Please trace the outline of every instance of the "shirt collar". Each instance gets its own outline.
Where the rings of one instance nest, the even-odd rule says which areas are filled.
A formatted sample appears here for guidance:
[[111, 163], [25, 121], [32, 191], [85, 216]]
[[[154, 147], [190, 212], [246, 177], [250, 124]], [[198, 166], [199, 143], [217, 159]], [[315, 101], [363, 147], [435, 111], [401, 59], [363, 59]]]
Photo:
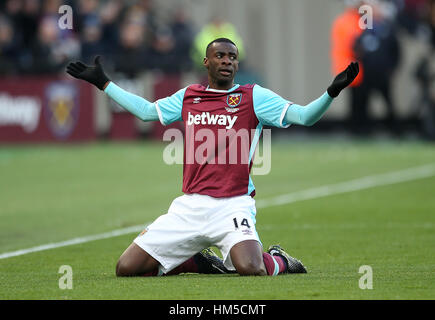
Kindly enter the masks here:
[[233, 87], [228, 90], [221, 90], [209, 88], [209, 86], [207, 86], [206, 91], [216, 92], [221, 93], [231, 92], [235, 90], [240, 86], [239, 84], [235, 84]]

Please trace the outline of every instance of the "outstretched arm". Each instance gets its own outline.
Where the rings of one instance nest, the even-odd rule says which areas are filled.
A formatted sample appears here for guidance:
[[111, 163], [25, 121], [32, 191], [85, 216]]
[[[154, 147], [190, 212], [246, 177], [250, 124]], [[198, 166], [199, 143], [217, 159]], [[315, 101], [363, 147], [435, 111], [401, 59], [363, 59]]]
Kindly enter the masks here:
[[94, 85], [107, 94], [120, 105], [135, 116], [144, 121], [155, 121], [159, 120], [157, 110], [155, 104], [150, 102], [143, 98], [128, 92], [124, 90], [115, 84], [106, 76], [100, 63], [100, 56], [97, 56], [94, 62], [95, 66], [88, 66], [79, 61], [75, 62], [69, 63], [67, 67], [67, 73], [76, 78], [84, 80]]
[[327, 111], [333, 100], [333, 98], [337, 97], [342, 90], [352, 83], [353, 80], [355, 79], [359, 72], [359, 66], [357, 62], [353, 62], [341, 73], [337, 76], [324, 94], [319, 98], [305, 106], [293, 104], [288, 108], [284, 117], [284, 122], [288, 124], [297, 124], [306, 126], [310, 126], [316, 123], [323, 115]]
[[155, 104], [150, 102], [143, 98], [134, 94], [128, 92], [118, 86], [111, 81], [104, 90], [105, 93], [120, 105], [128, 111], [133, 114], [140, 119], [144, 121], [158, 121], [159, 119], [158, 113]]

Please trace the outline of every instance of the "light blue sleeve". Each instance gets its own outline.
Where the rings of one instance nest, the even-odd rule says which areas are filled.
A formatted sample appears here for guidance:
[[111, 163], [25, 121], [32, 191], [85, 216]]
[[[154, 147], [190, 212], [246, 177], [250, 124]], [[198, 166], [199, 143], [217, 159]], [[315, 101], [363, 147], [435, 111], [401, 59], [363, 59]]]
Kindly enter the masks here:
[[159, 120], [158, 114], [156, 109], [155, 104], [148, 101], [143, 98], [136, 95], [128, 92], [118, 86], [114, 83], [110, 82], [108, 86], [104, 90], [104, 92], [121, 106], [128, 111], [140, 119], [144, 121], [155, 121]]
[[305, 106], [301, 106], [296, 104], [291, 105], [286, 112], [284, 119], [284, 124], [295, 124], [307, 126], [311, 126], [319, 120], [327, 110], [332, 103], [333, 99], [326, 91], [321, 97], [317, 99]]
[[289, 125], [284, 122], [284, 117], [288, 108], [292, 103], [270, 90], [262, 87], [256, 84], [253, 89], [253, 101], [254, 111], [259, 121], [264, 125], [265, 125], [283, 128], [289, 127]]
[[181, 89], [174, 94], [170, 96], [156, 101], [155, 103], [158, 114], [160, 121], [163, 125], [168, 125], [176, 121], [182, 121], [182, 109], [184, 97], [187, 87], [183, 89]]

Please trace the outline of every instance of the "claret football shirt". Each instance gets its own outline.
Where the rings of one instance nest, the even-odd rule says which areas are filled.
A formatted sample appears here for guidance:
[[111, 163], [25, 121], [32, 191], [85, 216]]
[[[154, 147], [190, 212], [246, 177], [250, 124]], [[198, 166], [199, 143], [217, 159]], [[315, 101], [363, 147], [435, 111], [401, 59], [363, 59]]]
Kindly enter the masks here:
[[180, 90], [171, 96], [159, 100], [155, 102], [160, 121], [164, 126], [177, 121], [183, 121], [185, 129], [184, 142], [183, 183], [182, 191], [187, 194], [197, 193], [218, 198], [245, 195], [255, 196], [255, 188], [250, 175], [254, 153], [264, 125], [284, 128], [289, 126], [284, 120], [285, 113], [292, 103], [273, 92], [258, 85], [236, 85], [229, 90], [217, 90], [195, 84]]

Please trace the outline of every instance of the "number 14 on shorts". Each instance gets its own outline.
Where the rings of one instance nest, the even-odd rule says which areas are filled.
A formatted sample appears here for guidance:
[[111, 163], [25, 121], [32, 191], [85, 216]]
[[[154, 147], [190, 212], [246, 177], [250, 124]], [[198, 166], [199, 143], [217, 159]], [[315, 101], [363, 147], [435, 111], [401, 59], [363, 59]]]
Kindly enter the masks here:
[[[241, 220], [240, 225], [243, 226], [247, 226], [245, 227], [250, 228], [250, 226], [247, 219], [245, 218]], [[237, 218], [233, 218], [233, 222], [234, 222], [235, 229], [238, 229], [239, 228], [239, 224], [237, 220]]]

